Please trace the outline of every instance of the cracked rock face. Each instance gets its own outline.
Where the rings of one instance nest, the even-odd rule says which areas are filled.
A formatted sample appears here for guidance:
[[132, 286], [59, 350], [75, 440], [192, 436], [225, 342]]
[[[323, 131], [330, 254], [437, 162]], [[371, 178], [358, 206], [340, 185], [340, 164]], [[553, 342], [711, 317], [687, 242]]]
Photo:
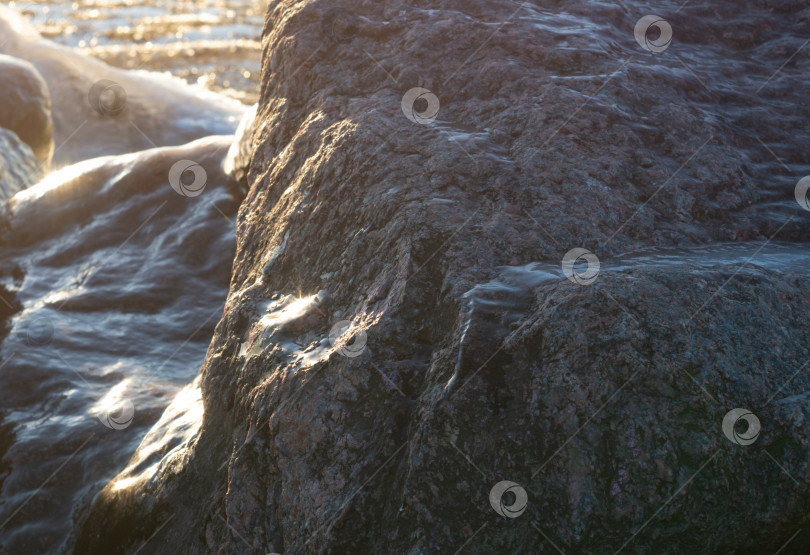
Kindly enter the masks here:
[[[660, 9], [677, 39], [657, 55], [643, 49], [633, 32], [647, 6], [583, 2], [297, 2], [271, 1], [263, 37], [262, 95], [253, 132], [248, 193], [236, 222], [237, 248], [228, 300], [199, 376], [204, 414], [199, 431], [146, 482], [112, 481], [85, 514], [76, 534], [76, 552], [278, 553], [554, 553], [774, 552], [808, 522], [808, 373], [800, 371], [810, 355], [806, 342], [809, 213], [794, 200], [794, 186], [807, 167], [806, 56], [788, 61], [807, 35], [807, 8], [799, 2], [737, 3], [664, 4]], [[601, 262], [586, 269], [561, 263], [573, 248], [585, 249]], [[724, 418], [737, 407], [756, 418], [723, 429]], [[797, 535], [783, 553], [806, 552], [810, 536]]]

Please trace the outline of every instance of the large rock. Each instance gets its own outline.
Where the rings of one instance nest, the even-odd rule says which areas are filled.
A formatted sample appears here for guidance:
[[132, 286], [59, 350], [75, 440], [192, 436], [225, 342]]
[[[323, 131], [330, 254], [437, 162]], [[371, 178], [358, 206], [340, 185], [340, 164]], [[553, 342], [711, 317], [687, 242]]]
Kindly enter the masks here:
[[33, 65], [25, 61], [0, 54], [0, 93], [4, 99], [0, 106], [0, 126], [12, 131], [33, 150], [38, 163], [47, 170], [54, 150], [53, 129], [50, 110], [51, 106], [49, 92], [46, 84]]
[[[75, 552], [260, 553], [553, 553], [559, 548], [572, 553], [807, 552], [808, 488], [810, 372], [801, 371], [810, 354], [806, 341], [808, 214], [794, 201], [794, 185], [805, 172], [809, 135], [804, 57], [791, 57], [805, 42], [801, 3], [667, 3], [659, 8], [677, 37], [663, 52], [659, 36], [633, 33], [647, 6], [630, 2], [387, 1], [374, 3], [278, 0], [270, 3], [264, 37], [263, 85], [249, 178], [251, 187], [237, 220], [237, 249], [229, 298], [200, 375], [204, 416], [199, 433], [176, 450], [153, 451], [147, 442], [127, 470], [101, 492], [77, 529]], [[561, 260], [573, 248], [587, 248], [602, 260], [596, 275], [560, 271]], [[762, 425], [758, 437], [737, 422], [735, 408], [750, 410]], [[146, 459], [152, 470], [144, 475], [137, 470]]]

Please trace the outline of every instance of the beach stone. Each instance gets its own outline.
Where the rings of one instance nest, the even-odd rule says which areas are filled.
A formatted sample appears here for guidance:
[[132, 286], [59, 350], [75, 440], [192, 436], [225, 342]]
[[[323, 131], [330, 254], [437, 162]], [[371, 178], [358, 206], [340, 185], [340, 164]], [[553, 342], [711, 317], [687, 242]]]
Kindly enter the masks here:
[[54, 147], [50, 97], [47, 85], [33, 65], [21, 59], [0, 54], [0, 96], [3, 100], [0, 104], [0, 126], [12, 131], [32, 149], [38, 163], [47, 169], [50, 163]]

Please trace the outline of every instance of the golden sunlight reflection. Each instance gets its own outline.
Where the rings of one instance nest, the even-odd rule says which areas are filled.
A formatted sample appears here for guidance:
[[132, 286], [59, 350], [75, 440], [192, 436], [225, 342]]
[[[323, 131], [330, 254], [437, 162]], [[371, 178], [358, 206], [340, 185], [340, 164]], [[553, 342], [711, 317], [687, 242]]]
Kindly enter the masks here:
[[118, 477], [111, 487], [113, 491], [122, 490], [155, 477], [163, 466], [171, 463], [175, 456], [181, 455], [188, 444], [198, 433], [202, 423], [204, 411], [199, 380], [181, 389], [159, 420], [146, 435], [129, 465]]
[[278, 302], [282, 305], [279, 310], [277, 309], [262, 317], [259, 323], [265, 328], [283, 325], [299, 318], [308, 312], [319, 295], [316, 294], [296, 299], [290, 302], [286, 299]]
[[109, 157], [101, 157], [70, 165], [53, 172], [49, 174], [38, 183], [16, 194], [14, 198], [14, 204], [34, 201], [61, 187], [74, 182], [83, 175], [106, 165]]
[[98, 401], [91, 407], [91, 414], [97, 415], [115, 412], [128, 397], [128, 392], [132, 383], [132, 379], [126, 378], [112, 388]]

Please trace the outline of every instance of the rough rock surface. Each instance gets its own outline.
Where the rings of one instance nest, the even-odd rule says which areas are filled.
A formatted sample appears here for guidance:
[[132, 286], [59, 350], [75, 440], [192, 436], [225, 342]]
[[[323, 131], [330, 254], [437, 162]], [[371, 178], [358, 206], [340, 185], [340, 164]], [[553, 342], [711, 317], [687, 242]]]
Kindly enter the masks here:
[[[158, 476], [146, 482], [112, 481], [85, 514], [76, 534], [76, 553], [160, 552], [171, 553], [556, 553], [684, 553], [804, 553], [810, 546], [807, 505], [810, 453], [806, 323], [810, 317], [806, 256], [810, 219], [793, 198], [796, 181], [808, 172], [807, 55], [799, 53], [808, 33], [808, 8], [804, 2], [661, 2], [656, 9], [674, 28], [675, 41], [657, 56], [640, 48], [632, 29], [649, 8], [637, 2], [353, 1], [271, 1], [264, 33], [263, 81], [247, 195], [237, 220], [237, 249], [229, 297], [200, 375], [205, 415], [198, 436], [162, 462]], [[590, 286], [563, 278], [559, 261], [574, 247], [588, 248], [601, 258], [602, 271]], [[725, 413], [736, 407], [751, 409], [763, 424], [755, 444], [743, 446], [727, 440], [721, 426]], [[487, 499], [493, 485], [510, 480], [527, 490], [527, 511], [513, 520], [498, 516]], [[431, 90], [441, 105], [436, 121], [424, 126], [403, 114], [402, 97], [415, 86]], [[352, 330], [330, 341], [330, 330], [345, 319]], [[348, 339], [362, 330], [368, 335], [365, 350]]]
[[54, 148], [50, 97], [47, 85], [32, 64], [19, 59], [0, 54], [0, 90], [3, 100], [0, 104], [0, 126], [12, 131], [33, 150], [38, 163], [47, 171]]

